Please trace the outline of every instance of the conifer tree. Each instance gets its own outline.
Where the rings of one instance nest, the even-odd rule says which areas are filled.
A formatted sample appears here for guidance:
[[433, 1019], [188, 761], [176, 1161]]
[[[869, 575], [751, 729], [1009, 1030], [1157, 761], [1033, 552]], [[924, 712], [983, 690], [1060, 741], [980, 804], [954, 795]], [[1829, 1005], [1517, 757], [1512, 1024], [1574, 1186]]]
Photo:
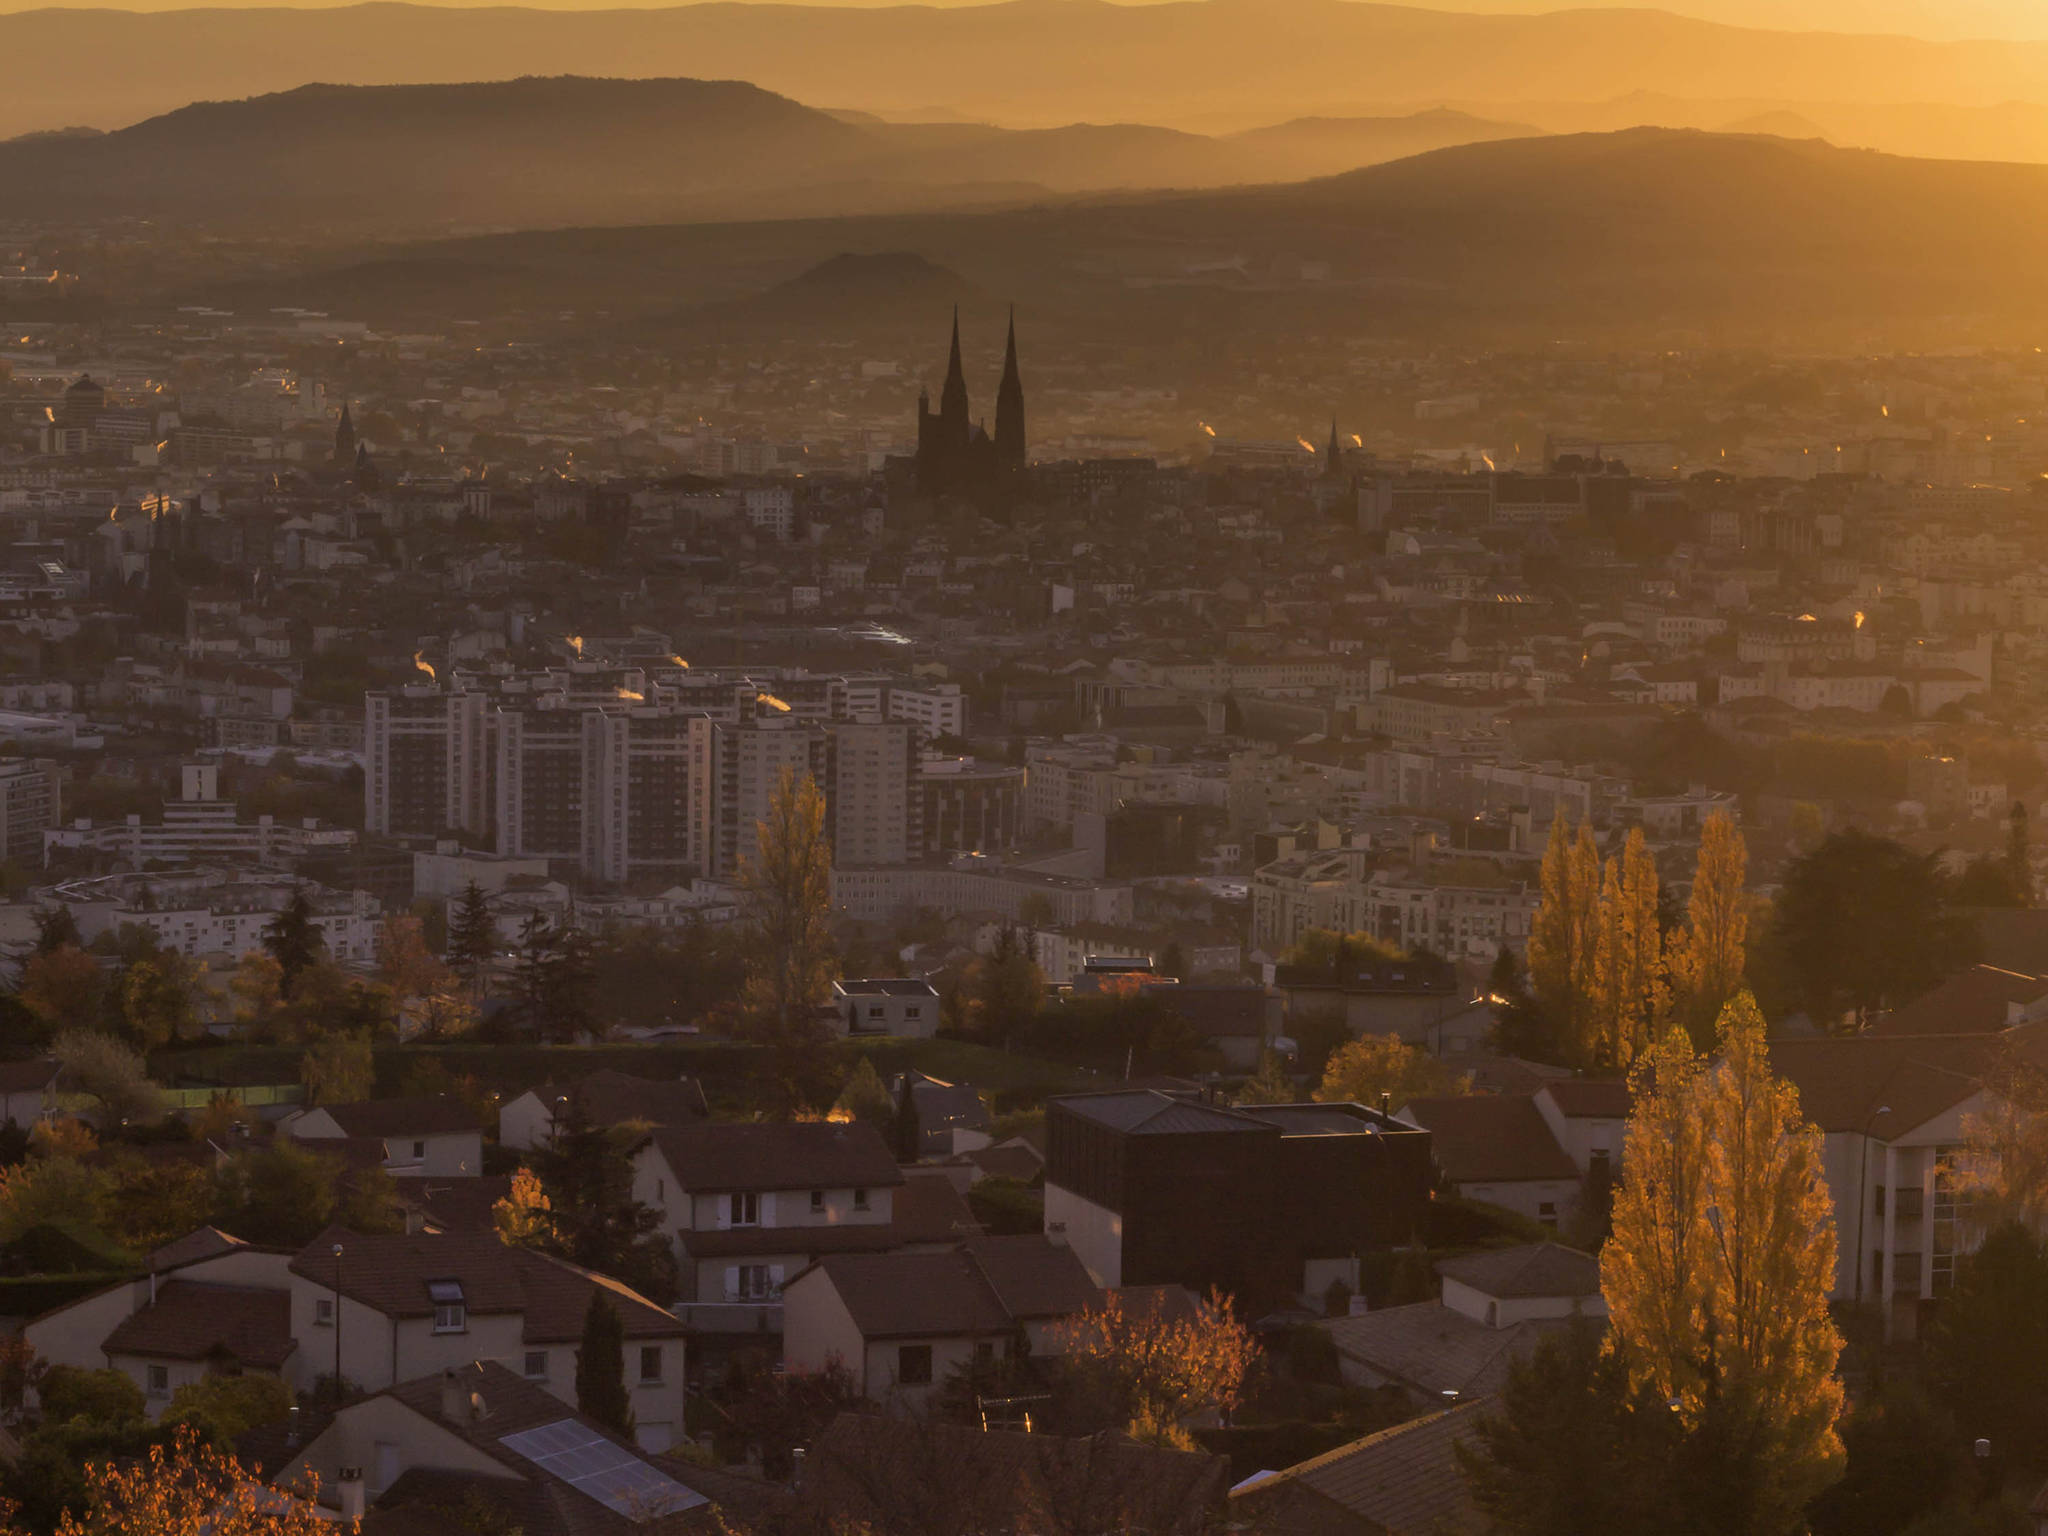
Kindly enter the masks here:
[[467, 885], [449, 921], [445, 953], [446, 962], [462, 975], [473, 995], [479, 990], [484, 969], [498, 947], [498, 936], [486, 894], [473, 879]]
[[624, 1327], [618, 1312], [605, 1289], [593, 1286], [576, 1360], [576, 1403], [578, 1412], [621, 1436], [631, 1438], [634, 1428], [634, 1417], [626, 1385]]
[[303, 887], [295, 887], [286, 904], [263, 930], [260, 942], [280, 966], [280, 989], [286, 998], [293, 997], [299, 977], [319, 958], [326, 945], [315, 920], [311, 904]]

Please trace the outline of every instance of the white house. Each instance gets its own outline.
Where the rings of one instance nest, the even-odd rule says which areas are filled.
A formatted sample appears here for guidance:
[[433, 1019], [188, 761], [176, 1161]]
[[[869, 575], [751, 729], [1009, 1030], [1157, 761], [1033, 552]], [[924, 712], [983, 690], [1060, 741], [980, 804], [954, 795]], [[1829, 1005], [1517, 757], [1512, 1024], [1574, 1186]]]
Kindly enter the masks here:
[[653, 1125], [681, 1125], [708, 1118], [709, 1110], [700, 1084], [692, 1078], [651, 1079], [603, 1068], [570, 1085], [542, 1084], [504, 1103], [499, 1112], [499, 1142], [505, 1148], [523, 1151], [546, 1145], [554, 1136], [556, 1115], [569, 1100], [591, 1124], [607, 1127], [637, 1121]]
[[482, 1172], [482, 1136], [471, 1110], [458, 1100], [444, 1096], [424, 1096], [315, 1107], [292, 1112], [280, 1122], [280, 1131], [302, 1142], [370, 1138], [382, 1143], [384, 1168], [394, 1176], [475, 1177]]
[[834, 980], [831, 1006], [842, 1032], [848, 1035], [870, 1034], [929, 1038], [937, 1032], [940, 1020], [939, 994], [927, 980], [908, 978]]
[[1440, 1174], [1463, 1197], [1515, 1211], [1554, 1232], [1579, 1202], [1582, 1172], [1563, 1148], [1536, 1104], [1527, 1095], [1470, 1095], [1412, 1100], [1398, 1111], [1397, 1119], [1431, 1132], [1431, 1153]]
[[971, 1239], [946, 1252], [829, 1255], [789, 1279], [784, 1291], [784, 1364], [788, 1370], [815, 1373], [834, 1361], [844, 1364], [862, 1395], [878, 1400], [919, 1403], [957, 1371], [1015, 1356], [1023, 1345], [1034, 1357], [1057, 1352], [1056, 1324], [1098, 1303], [1102, 1295], [1072, 1250], [1037, 1234]]

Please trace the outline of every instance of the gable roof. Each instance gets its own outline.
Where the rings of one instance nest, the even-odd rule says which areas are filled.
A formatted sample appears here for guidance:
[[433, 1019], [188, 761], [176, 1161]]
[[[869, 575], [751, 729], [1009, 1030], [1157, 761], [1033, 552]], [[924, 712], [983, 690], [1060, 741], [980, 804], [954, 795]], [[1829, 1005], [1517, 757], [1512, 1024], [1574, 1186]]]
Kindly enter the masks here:
[[[572, 1424], [689, 1490], [689, 1467], [658, 1460], [566, 1407], [559, 1399], [494, 1362], [476, 1362], [459, 1369], [398, 1384], [372, 1397], [394, 1400], [502, 1466], [510, 1476], [494, 1480], [500, 1486], [516, 1478], [525, 1491], [494, 1487], [527, 1536], [670, 1536], [718, 1529], [707, 1504], [639, 1521], [615, 1511], [544, 1466], [503, 1444], [507, 1437], [557, 1424]], [[478, 1483], [429, 1468], [416, 1468], [395, 1482], [378, 1501], [379, 1518], [398, 1516], [408, 1504], [415, 1510], [440, 1504], [444, 1496]], [[452, 1385], [464, 1410], [443, 1415], [444, 1391]], [[393, 1518], [392, 1530], [424, 1528], [402, 1524]], [[335, 1420], [347, 1419], [350, 1410], [344, 1408]]]
[[1431, 1133], [1433, 1157], [1444, 1175], [1454, 1183], [1576, 1180], [1581, 1176], [1530, 1097], [1466, 1095], [1410, 1100], [1401, 1113]]
[[[431, 1317], [435, 1311], [428, 1285], [451, 1280], [461, 1284], [464, 1309], [474, 1315], [521, 1315], [524, 1343], [544, 1343], [578, 1339], [594, 1289], [610, 1291], [628, 1338], [674, 1337], [686, 1331], [678, 1318], [622, 1283], [533, 1250], [505, 1245], [495, 1235], [470, 1233], [358, 1234], [332, 1227], [303, 1248], [289, 1263], [291, 1272], [327, 1289], [338, 1285], [345, 1297], [393, 1318]], [[337, 1242], [343, 1250], [338, 1266], [331, 1249]]]
[[1566, 1119], [1627, 1119], [1632, 1103], [1627, 1081], [1607, 1079], [1583, 1079], [1566, 1077], [1544, 1083], [1535, 1091], [1547, 1094]]
[[2037, 1006], [2048, 993], [2048, 979], [1980, 963], [1949, 977], [1931, 991], [1872, 1022], [1869, 1032], [1875, 1035], [1938, 1035], [1992, 1033], [2003, 1031], [2013, 1023], [2012, 1010]]
[[0, 1063], [0, 1094], [9, 1095], [47, 1091], [56, 1080], [61, 1069], [60, 1065], [54, 1058], [40, 1058], [31, 1060]]
[[821, 1259], [810, 1271], [829, 1281], [863, 1336], [869, 1339], [939, 1337], [1007, 1333], [1021, 1322], [1069, 1316], [1100, 1300], [1101, 1295], [1074, 1252], [1037, 1234], [972, 1240], [944, 1252], [835, 1255]]
[[1873, 1034], [1772, 1039], [1768, 1047], [1772, 1067], [1796, 1086], [1804, 1114], [1826, 1132], [1860, 1132], [1887, 1141], [1907, 1133], [1977, 1094], [2005, 1051], [2040, 1065], [2048, 1065], [2048, 1024], [2019, 1025], [1995, 1034], [1915, 1036]]
[[100, 1345], [106, 1354], [181, 1360], [229, 1359], [242, 1366], [271, 1371], [280, 1370], [296, 1348], [291, 1329], [289, 1290], [173, 1280], [158, 1285], [155, 1300], [122, 1320]]
[[1442, 1536], [1484, 1529], [1455, 1450], [1458, 1443], [1472, 1433], [1483, 1405], [1472, 1402], [1374, 1434], [1233, 1491], [1232, 1502], [1253, 1508], [1302, 1494], [1334, 1504], [1389, 1536]]
[[1514, 1360], [1531, 1352], [1546, 1335], [1570, 1327], [1570, 1319], [1530, 1319], [1499, 1329], [1435, 1300], [1317, 1322], [1328, 1333], [1340, 1354], [1366, 1367], [1371, 1373], [1399, 1383], [1432, 1402], [1440, 1402], [1442, 1392], [1456, 1391], [1465, 1399], [1500, 1391]]
[[245, 1241], [212, 1226], [203, 1226], [152, 1251], [145, 1257], [145, 1269], [159, 1273], [250, 1246]]
[[477, 1132], [476, 1116], [461, 1100], [445, 1095], [434, 1095], [370, 1100], [343, 1104], [313, 1106], [314, 1110], [324, 1110], [348, 1137], [398, 1137]]
[[968, 1203], [944, 1172], [910, 1169], [893, 1197], [891, 1229], [898, 1244], [948, 1243], [981, 1233], [981, 1226]]
[[1250, 1114], [1210, 1105], [1155, 1089], [1059, 1096], [1050, 1104], [1122, 1133], [1144, 1135], [1267, 1132], [1272, 1128]]
[[1548, 1242], [1469, 1254], [1439, 1261], [1434, 1268], [1440, 1276], [1454, 1280], [1495, 1299], [1515, 1299], [1594, 1296], [1600, 1293], [1599, 1261], [1590, 1255], [1558, 1244]]
[[756, 1123], [704, 1123], [656, 1128], [651, 1140], [683, 1188], [694, 1193], [768, 1191], [788, 1189], [888, 1187], [900, 1184], [903, 1176], [882, 1137], [872, 1126], [860, 1122]]
[[709, 1118], [709, 1109], [700, 1083], [694, 1078], [659, 1079], [642, 1077], [607, 1068], [594, 1071], [567, 1087], [546, 1083], [531, 1090], [543, 1104], [551, 1106], [558, 1097], [570, 1097], [582, 1114], [594, 1124], [607, 1127], [640, 1120], [653, 1125], [684, 1125]]

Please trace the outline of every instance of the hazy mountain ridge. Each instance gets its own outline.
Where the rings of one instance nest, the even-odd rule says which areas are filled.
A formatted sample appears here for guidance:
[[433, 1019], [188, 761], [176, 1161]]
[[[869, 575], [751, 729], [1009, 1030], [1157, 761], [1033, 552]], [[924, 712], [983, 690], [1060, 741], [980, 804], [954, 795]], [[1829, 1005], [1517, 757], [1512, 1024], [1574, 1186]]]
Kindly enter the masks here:
[[1139, 188], [1208, 187], [1328, 173], [1443, 145], [1534, 131], [1456, 113], [1287, 125], [1225, 140], [1142, 125], [1085, 125], [1022, 132], [981, 125], [899, 125], [816, 110], [741, 82], [527, 77], [502, 83], [363, 87], [315, 85], [251, 100], [197, 104], [106, 135], [37, 135], [0, 145], [0, 199], [16, 214], [77, 217], [142, 216], [244, 226], [423, 232], [436, 227], [523, 227], [848, 213], [922, 206], [986, 206], [1067, 194]]
[[[1619, 134], [1509, 140], [1447, 149], [1303, 185], [1168, 197], [1125, 197], [1002, 212], [609, 231], [563, 230], [405, 247], [401, 261], [438, 275], [471, 262], [491, 274], [491, 289], [446, 312], [471, 317], [526, 311], [540, 323], [602, 286], [615, 317], [697, 313], [763, 292], [842, 252], [912, 252], [988, 294], [1022, 301], [1038, 323], [1161, 341], [1245, 325], [1503, 337], [1622, 334], [1721, 339], [1851, 338], [1892, 345], [2048, 330], [2048, 300], [2033, 277], [2048, 258], [2048, 167], [1910, 160], [1809, 142], [1637, 129]], [[431, 304], [397, 272], [353, 264], [201, 295], [222, 304], [307, 303], [379, 317], [426, 313]], [[851, 333], [861, 322], [850, 314], [833, 323]]]
[[2048, 43], [1960, 42], [1744, 29], [1644, 10], [1574, 10], [1534, 16], [1464, 14], [1342, 0], [1178, 0], [1122, 7], [1099, 0], [1014, 0], [955, 9], [900, 6], [870, 9], [710, 3], [659, 10], [551, 12], [504, 7], [477, 11], [382, 3], [323, 10], [35, 11], [0, 15], [0, 56], [10, 60], [9, 92], [0, 104], [0, 134], [81, 122], [111, 128], [195, 100], [291, 89], [313, 78], [349, 83], [412, 83], [553, 73], [747, 79], [782, 96], [889, 114], [946, 105], [998, 121], [1049, 126], [1078, 120], [1248, 126], [1282, 115], [1348, 116], [1389, 111], [1388, 103], [1566, 101], [1647, 91], [1703, 98], [1789, 102], [1812, 99], [1815, 82], [1838, 81], [1860, 101], [2048, 102]]

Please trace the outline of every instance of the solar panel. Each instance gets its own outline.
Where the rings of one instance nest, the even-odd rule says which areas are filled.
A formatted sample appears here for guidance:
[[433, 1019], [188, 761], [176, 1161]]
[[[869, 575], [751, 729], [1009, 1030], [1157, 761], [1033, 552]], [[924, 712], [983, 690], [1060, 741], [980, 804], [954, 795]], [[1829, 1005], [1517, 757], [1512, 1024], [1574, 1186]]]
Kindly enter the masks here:
[[500, 1444], [619, 1514], [640, 1523], [708, 1503], [703, 1496], [668, 1477], [635, 1454], [572, 1418], [500, 1438]]

